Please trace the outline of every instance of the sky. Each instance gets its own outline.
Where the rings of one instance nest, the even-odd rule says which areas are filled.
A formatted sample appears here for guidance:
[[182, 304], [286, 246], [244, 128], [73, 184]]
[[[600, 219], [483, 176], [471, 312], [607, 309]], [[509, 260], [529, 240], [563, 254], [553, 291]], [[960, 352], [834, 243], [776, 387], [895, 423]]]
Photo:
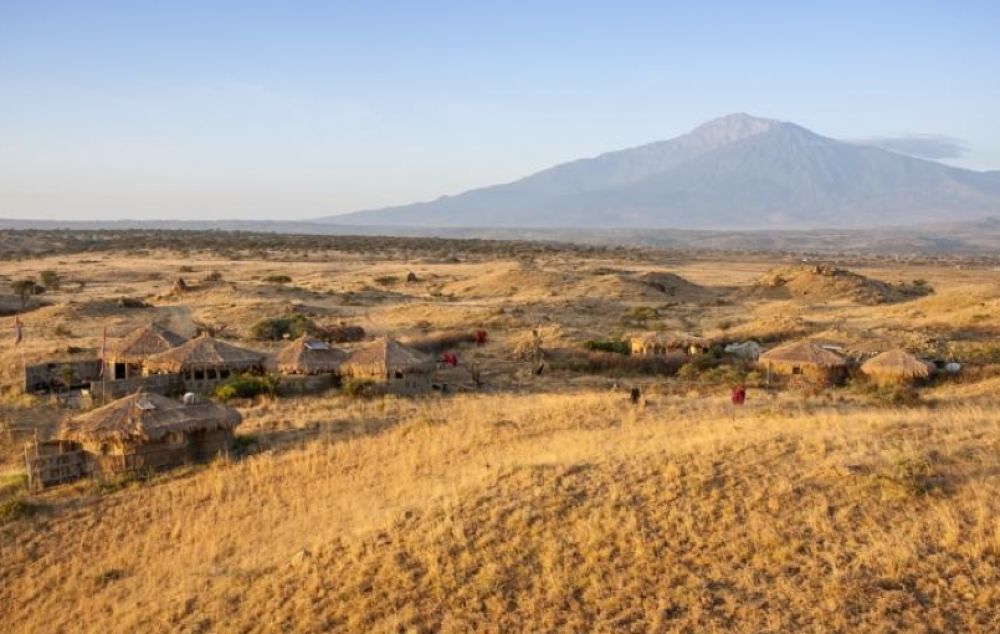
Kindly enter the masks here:
[[0, 217], [44, 219], [224, 219], [293, 220], [432, 199], [478, 186], [507, 182], [557, 163], [677, 136], [714, 117], [739, 111], [793, 122], [830, 137], [874, 142], [972, 169], [1000, 169], [1000, 1], [950, 2], [513, 2], [295, 2], [0, 0]]

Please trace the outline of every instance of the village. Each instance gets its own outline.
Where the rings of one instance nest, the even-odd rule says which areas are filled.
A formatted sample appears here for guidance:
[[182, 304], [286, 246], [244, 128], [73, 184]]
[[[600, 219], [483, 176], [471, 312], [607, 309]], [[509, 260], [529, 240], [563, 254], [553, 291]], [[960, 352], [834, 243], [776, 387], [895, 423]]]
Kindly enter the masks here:
[[[450, 331], [419, 339], [408, 345], [388, 334], [368, 339], [362, 327], [342, 324], [326, 332], [314, 326], [293, 339], [288, 332], [279, 331], [281, 344], [274, 353], [200, 332], [190, 339], [153, 321], [113, 340], [102, 339], [99, 358], [49, 359], [24, 367], [23, 392], [52, 396], [85, 412], [62, 421], [52, 438], [40, 439], [38, 433], [25, 447], [25, 464], [29, 487], [36, 490], [90, 476], [148, 475], [156, 471], [230, 454], [241, 417], [237, 410], [215, 402], [269, 395], [280, 398], [337, 390], [370, 398], [388, 395], [418, 397], [434, 392], [471, 391], [484, 388], [483, 378], [505, 362], [465, 361], [467, 349], [484, 348], [490, 336], [486, 330]], [[733, 405], [742, 405], [746, 395], [746, 373], [755, 372], [757, 386], [766, 389], [834, 389], [856, 376], [876, 386], [903, 389], [926, 385], [935, 375], [957, 375], [962, 364], [946, 359], [925, 360], [902, 348], [851, 354], [838, 344], [806, 340], [779, 342], [765, 350], [758, 341], [732, 341], [727, 337], [708, 338], [683, 332], [646, 331], [627, 334], [620, 341], [586, 341], [583, 347], [604, 355], [617, 354], [660, 362], [664, 368], [679, 371], [689, 363], [734, 369], [730, 383]], [[541, 376], [552, 353], [544, 350], [538, 328], [533, 331], [526, 347], [517, 352], [520, 378]], [[629, 384], [629, 398], [637, 405], [642, 398], [643, 388]], [[23, 340], [24, 324], [15, 316], [15, 345]], [[189, 286], [178, 277], [171, 293], [183, 296]], [[841, 271], [816, 267], [813, 272], [819, 275], [847, 275]], [[418, 280], [414, 272], [408, 273], [408, 284]]]
[[[170, 513], [195, 513], [178, 501], [222, 486], [219, 500], [241, 515], [212, 544], [237, 543], [240, 523], [249, 522], [267, 543], [246, 565], [267, 569], [285, 560], [300, 565], [321, 555], [336, 533], [363, 535], [432, 511], [441, 504], [459, 504], [485, 483], [554, 462], [562, 479], [625, 452], [656, 471], [704, 439], [705, 468], [723, 473], [739, 464], [718, 445], [801, 435], [804, 448], [841, 441], [811, 439], [812, 430], [884, 424], [889, 431], [877, 442], [850, 437], [851, 457], [836, 459], [836, 474], [873, 474], [906, 490], [945, 491], [937, 466], [942, 446], [983, 458], [986, 445], [969, 450], [958, 439], [914, 450], [917, 437], [899, 436], [933, 411], [942, 420], [967, 412], [993, 412], [1000, 348], [1000, 282], [990, 265], [958, 267], [937, 262], [829, 261], [773, 254], [737, 256], [508, 243], [336, 240], [309, 250], [254, 238], [201, 246], [193, 236], [191, 250], [150, 250], [113, 242], [95, 251], [50, 253], [0, 262], [11, 343], [3, 353], [1, 435], [9, 544], [59, 543], [74, 531], [73, 508], [106, 513], [97, 531], [123, 530], [109, 504], [140, 513], [142, 499], [169, 500]], [[332, 490], [299, 509], [275, 483], [287, 481], [305, 489]], [[153, 582], [136, 572], [138, 553], [108, 568], [129, 587]], [[192, 542], [181, 556], [199, 571], [206, 556]], [[364, 625], [378, 629], [392, 618], [371, 607]], [[253, 519], [280, 500], [289, 515]], [[17, 531], [40, 522], [52, 527], [47, 534]], [[218, 522], [198, 511], [196, 522], [204, 530]], [[19, 570], [37, 569], [33, 559], [17, 556]], [[968, 425], [991, 425], [989, 416], [973, 414]], [[241, 557], [255, 547], [239, 541]], [[143, 546], [144, 557], [165, 557]], [[882, 492], [862, 502], [877, 506]], [[350, 507], [362, 495], [369, 507]]]

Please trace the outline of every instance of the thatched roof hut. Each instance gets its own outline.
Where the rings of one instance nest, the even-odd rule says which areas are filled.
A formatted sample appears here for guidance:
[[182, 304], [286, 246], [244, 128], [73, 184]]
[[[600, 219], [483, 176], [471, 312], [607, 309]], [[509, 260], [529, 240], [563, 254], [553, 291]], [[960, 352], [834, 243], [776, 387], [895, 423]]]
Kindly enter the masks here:
[[157, 394], [138, 392], [96, 409], [65, 421], [59, 431], [59, 438], [83, 443], [102, 442], [133, 443], [140, 442], [158, 442], [171, 433], [189, 433], [202, 431], [231, 430], [241, 422], [241, 416], [236, 410], [207, 401], [187, 405]]
[[432, 357], [412, 348], [408, 347], [389, 337], [384, 337], [354, 350], [340, 366], [341, 373], [353, 376], [389, 378], [396, 374], [429, 373], [435, 369], [436, 364]]
[[843, 367], [847, 365], [847, 359], [839, 354], [810, 341], [801, 341], [783, 345], [763, 353], [759, 357], [761, 362], [768, 363], [774, 366], [812, 366], [824, 368]]
[[795, 374], [807, 374], [817, 378], [834, 378], [845, 373], [849, 362], [845, 357], [814, 342], [808, 341], [801, 341], [780, 346], [759, 355], [759, 363], [780, 372]]
[[150, 356], [161, 353], [186, 343], [186, 338], [158, 324], [150, 324], [151, 325], [136, 330], [114, 343], [108, 353], [108, 359], [113, 362], [135, 364], [142, 363]]
[[661, 355], [676, 351], [682, 351], [692, 354], [705, 351], [709, 348], [710, 342], [706, 339], [685, 333], [653, 332], [638, 333], [630, 337], [629, 342], [632, 355]]
[[281, 372], [287, 374], [320, 374], [337, 372], [341, 364], [348, 356], [345, 352], [331, 346], [326, 342], [311, 338], [304, 335], [285, 346], [278, 354], [275, 360], [277, 369]]
[[149, 357], [146, 362], [146, 368], [153, 372], [187, 372], [192, 370], [223, 369], [230, 371], [243, 371], [263, 367], [265, 355], [259, 352], [243, 348], [226, 343], [207, 335], [202, 335], [172, 349]]
[[897, 349], [884, 352], [863, 363], [861, 367], [862, 372], [879, 383], [902, 383], [927, 379], [935, 372], [935, 366], [931, 363], [922, 360], [902, 349]]

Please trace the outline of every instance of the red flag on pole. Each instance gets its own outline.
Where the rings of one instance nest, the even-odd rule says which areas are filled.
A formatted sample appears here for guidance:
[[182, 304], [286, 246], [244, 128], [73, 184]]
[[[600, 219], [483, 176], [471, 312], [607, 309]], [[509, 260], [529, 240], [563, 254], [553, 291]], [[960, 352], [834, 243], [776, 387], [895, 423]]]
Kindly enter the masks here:
[[15, 316], [14, 321], [14, 344], [13, 344], [15, 348], [22, 342], [23, 338], [23, 326], [19, 318], [20, 317]]

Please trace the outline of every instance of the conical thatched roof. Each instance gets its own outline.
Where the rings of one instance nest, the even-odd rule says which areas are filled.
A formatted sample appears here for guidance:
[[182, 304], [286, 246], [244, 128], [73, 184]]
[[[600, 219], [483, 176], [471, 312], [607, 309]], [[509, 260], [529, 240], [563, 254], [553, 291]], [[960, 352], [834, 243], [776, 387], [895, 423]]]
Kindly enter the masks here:
[[807, 341], [801, 341], [777, 347], [760, 355], [759, 361], [765, 364], [769, 363], [783, 365], [808, 366], [822, 368], [831, 368], [847, 366], [847, 361], [844, 357], [813, 342]]
[[202, 335], [168, 351], [149, 357], [146, 362], [147, 369], [157, 372], [178, 372], [188, 369], [223, 368], [234, 370], [243, 370], [262, 365], [266, 356], [259, 352], [235, 346], [218, 340], [208, 335]]
[[917, 379], [927, 378], [933, 373], [935, 366], [918, 358], [902, 349], [895, 349], [880, 354], [862, 364], [861, 369], [867, 375], [886, 378]]
[[127, 440], [144, 441], [156, 441], [173, 432], [209, 431], [219, 429], [230, 429], [241, 423], [241, 416], [237, 411], [208, 401], [190, 405], [186, 405], [161, 395], [142, 392], [137, 392], [89, 412], [64, 421], [59, 431], [59, 437], [66, 440], [85, 441]]
[[344, 351], [330, 346], [328, 343], [308, 337], [304, 335], [291, 342], [282, 349], [276, 357], [276, 367], [281, 372], [291, 374], [317, 374], [333, 372], [337, 371], [347, 355]]
[[351, 353], [341, 365], [341, 370], [349, 374], [358, 375], [385, 375], [397, 371], [410, 372], [429, 371], [433, 369], [435, 365], [433, 358], [412, 348], [408, 347], [389, 337], [384, 337], [359, 348]]
[[114, 343], [108, 353], [108, 358], [119, 362], [130, 363], [137, 363], [143, 361], [148, 357], [171, 349], [184, 344], [188, 339], [162, 326], [155, 324], [150, 325], [136, 330]]

